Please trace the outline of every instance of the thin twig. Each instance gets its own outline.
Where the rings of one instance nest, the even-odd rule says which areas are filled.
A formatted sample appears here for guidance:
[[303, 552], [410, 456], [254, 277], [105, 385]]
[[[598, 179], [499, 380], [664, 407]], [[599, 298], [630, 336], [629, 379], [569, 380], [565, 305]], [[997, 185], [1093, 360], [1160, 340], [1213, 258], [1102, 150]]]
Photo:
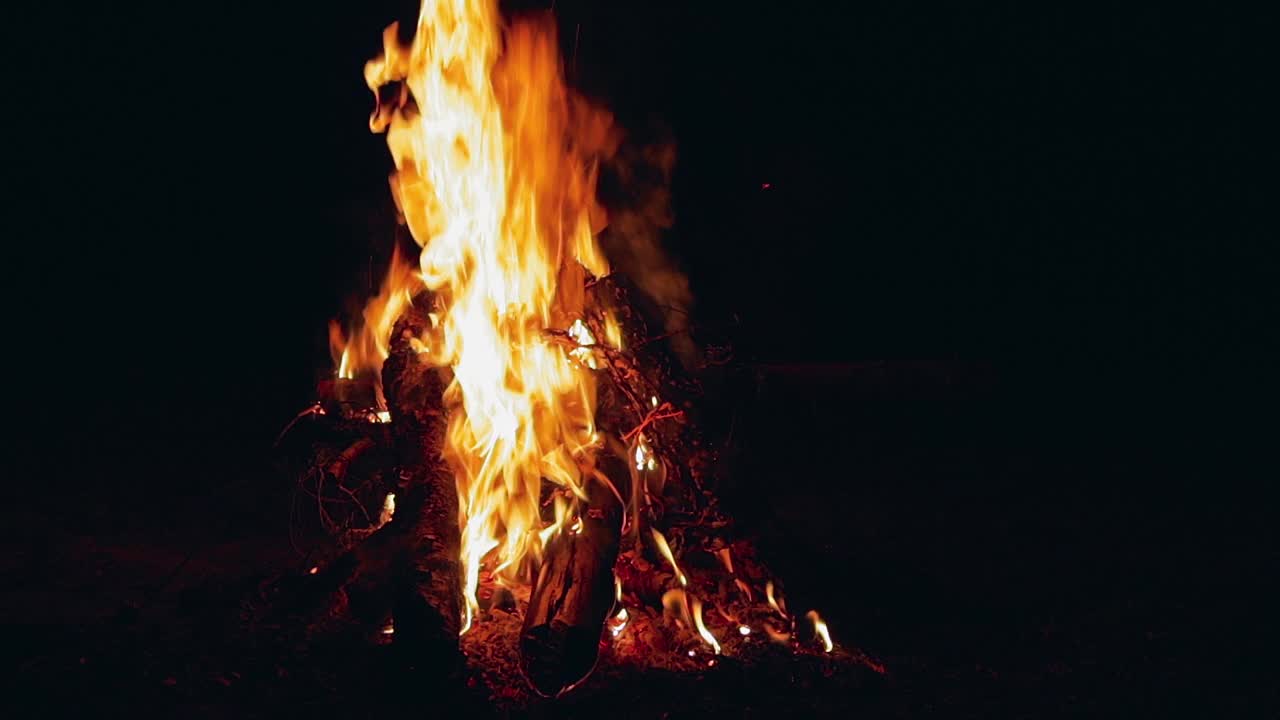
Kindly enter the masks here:
[[364, 516], [367, 524], [372, 525], [373, 523], [371, 517], [363, 504], [352, 491], [348, 489], [340, 482], [337, 482], [337, 487], [351, 498], [353, 502], [360, 510]]
[[325, 414], [320, 402], [317, 402], [312, 405], [299, 412], [281, 431], [273, 444], [273, 448], [278, 447], [280, 443], [288, 432], [292, 429], [294, 425], [304, 417], [313, 414]]
[[670, 402], [664, 402], [649, 412], [641, 423], [623, 436], [623, 440], [628, 442], [652, 423], [659, 420], [680, 417], [685, 413], [681, 410], [674, 410]]

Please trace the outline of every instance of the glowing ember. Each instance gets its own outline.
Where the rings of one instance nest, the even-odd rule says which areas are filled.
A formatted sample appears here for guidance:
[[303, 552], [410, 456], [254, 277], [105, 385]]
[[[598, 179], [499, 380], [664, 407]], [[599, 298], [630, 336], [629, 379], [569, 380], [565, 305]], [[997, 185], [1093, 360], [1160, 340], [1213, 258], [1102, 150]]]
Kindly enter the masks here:
[[656, 529], [651, 528], [651, 532], [654, 539], [655, 543], [663, 557], [669, 562], [675, 573], [681, 586], [687, 586], [688, 582], [686, 577], [677, 564], [670, 548], [664, 536]]
[[748, 626], [744, 625], [739, 625], [738, 632], [743, 636], [747, 636], [751, 634], [751, 630]]
[[308, 572], [308, 574], [313, 575], [317, 574], [318, 572], [318, 566], [313, 566]]
[[394, 493], [387, 493], [380, 513], [379, 522], [379, 527], [391, 521], [394, 515], [396, 506]]
[[395, 633], [394, 624], [392, 621], [388, 621], [381, 631], [382, 635], [391, 635]]
[[813, 624], [816, 632], [823, 642], [825, 652], [830, 653], [833, 648], [833, 643], [827, 625], [821, 618], [816, 610], [811, 610], [805, 615]]
[[629, 615], [626, 608], [622, 608], [609, 622], [609, 629], [612, 636], [616, 638], [624, 631], [629, 621]]

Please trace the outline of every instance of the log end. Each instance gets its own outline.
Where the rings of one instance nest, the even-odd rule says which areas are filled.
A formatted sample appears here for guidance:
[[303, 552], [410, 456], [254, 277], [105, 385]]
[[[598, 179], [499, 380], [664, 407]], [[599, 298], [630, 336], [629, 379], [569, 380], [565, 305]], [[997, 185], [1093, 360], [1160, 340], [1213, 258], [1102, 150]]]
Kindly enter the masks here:
[[599, 657], [599, 645], [603, 627], [599, 625], [572, 625], [562, 621], [556, 620], [550, 623], [525, 629], [522, 634], [520, 647], [524, 674], [535, 691], [545, 697], [557, 697], [571, 690], [590, 675]]

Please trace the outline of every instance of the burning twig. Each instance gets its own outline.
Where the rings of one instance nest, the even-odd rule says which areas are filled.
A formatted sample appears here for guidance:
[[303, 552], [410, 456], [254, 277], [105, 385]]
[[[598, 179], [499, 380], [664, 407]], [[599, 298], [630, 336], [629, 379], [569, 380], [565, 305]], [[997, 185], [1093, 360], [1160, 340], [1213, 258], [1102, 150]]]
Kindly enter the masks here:
[[652, 423], [660, 420], [681, 417], [685, 414], [682, 410], [677, 410], [668, 402], [663, 402], [662, 404], [648, 412], [640, 424], [622, 436], [623, 441], [628, 442]]

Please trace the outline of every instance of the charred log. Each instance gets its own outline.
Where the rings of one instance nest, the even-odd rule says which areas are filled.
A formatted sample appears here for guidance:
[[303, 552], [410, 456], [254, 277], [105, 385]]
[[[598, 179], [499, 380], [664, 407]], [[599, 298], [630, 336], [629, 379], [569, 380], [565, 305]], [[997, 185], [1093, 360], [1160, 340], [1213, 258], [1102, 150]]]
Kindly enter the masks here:
[[411, 663], [436, 667], [460, 665], [458, 637], [462, 604], [458, 502], [453, 476], [442, 457], [446, 420], [442, 399], [445, 378], [439, 370], [420, 362], [409, 341], [429, 327], [425, 314], [413, 307], [397, 323], [381, 378], [391, 424], [362, 422], [370, 434], [352, 444], [325, 468], [333, 478], [340, 480], [352, 463], [376, 447], [392, 470], [395, 513], [384, 512], [371, 527], [349, 531], [329, 559], [320, 561], [306, 583], [306, 595], [300, 601], [309, 617], [309, 636], [348, 632], [367, 634], [394, 633], [393, 642]]
[[[580, 530], [560, 532], [548, 545], [530, 596], [520, 639], [521, 670], [537, 692], [545, 696], [557, 696], [571, 689], [588, 676], [596, 664], [604, 624], [614, 605], [613, 568], [618, 552], [624, 508], [608, 484], [597, 480], [588, 485], [589, 499], [582, 514]], [[601, 470], [615, 487], [625, 486], [626, 470], [622, 462], [612, 455], [601, 458]]]
[[391, 595], [396, 645], [414, 653], [443, 648], [451, 648], [450, 657], [460, 659], [457, 650], [462, 604], [458, 500], [454, 479], [442, 457], [447, 418], [442, 406], [444, 379], [440, 370], [421, 363], [409, 340], [421, 336], [429, 326], [424, 315], [412, 307], [394, 328], [390, 354], [383, 366], [383, 388], [391, 417], [393, 442], [398, 465], [399, 508], [389, 530], [400, 536], [393, 559]]

